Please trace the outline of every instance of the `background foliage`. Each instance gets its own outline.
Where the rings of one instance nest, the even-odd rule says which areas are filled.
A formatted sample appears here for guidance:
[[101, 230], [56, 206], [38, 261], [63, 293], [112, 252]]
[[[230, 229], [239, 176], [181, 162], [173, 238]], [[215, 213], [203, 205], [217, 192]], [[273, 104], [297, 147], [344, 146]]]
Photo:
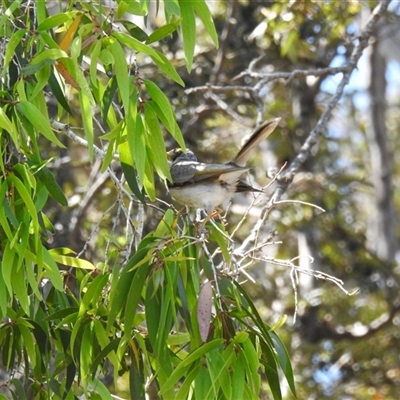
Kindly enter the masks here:
[[[145, 393], [151, 398], [292, 398], [296, 389], [299, 398], [396, 398], [400, 384], [398, 345], [399, 307], [397, 253], [397, 163], [395, 159], [399, 93], [386, 84], [395, 78], [398, 49], [398, 8], [389, 2], [210, 2], [181, 0], [164, 2], [2, 1], [0, 23], [0, 120], [1, 136], [0, 237], [1, 265], [0, 284], [2, 397], [10, 398], [143, 398]], [[177, 214], [163, 184], [170, 177], [164, 149], [187, 144], [204, 161], [230, 160], [244, 135], [261, 121], [281, 116], [280, 126], [253, 161], [252, 180], [268, 189], [260, 197], [237, 196], [224, 219], [208, 225], [209, 240], [197, 237], [188, 216]], [[369, 65], [370, 75], [362, 75], [362, 65]], [[360, 291], [351, 297], [345, 294], [355, 289]]]

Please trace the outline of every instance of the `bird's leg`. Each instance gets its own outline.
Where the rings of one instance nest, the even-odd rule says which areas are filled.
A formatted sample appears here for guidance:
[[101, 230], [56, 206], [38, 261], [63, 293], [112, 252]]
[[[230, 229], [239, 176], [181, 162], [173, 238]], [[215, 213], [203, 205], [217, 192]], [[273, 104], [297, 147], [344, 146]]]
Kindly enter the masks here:
[[222, 210], [218, 208], [206, 216], [202, 222], [204, 226], [210, 220], [216, 217], [221, 214]]
[[196, 223], [195, 227], [196, 233], [200, 234], [199, 235], [203, 234], [207, 232], [207, 230], [205, 227], [206, 223], [217, 216], [222, 212], [222, 209], [218, 208], [213, 211], [207, 214], [205, 218], [203, 220], [199, 220], [199, 214], [196, 218]]

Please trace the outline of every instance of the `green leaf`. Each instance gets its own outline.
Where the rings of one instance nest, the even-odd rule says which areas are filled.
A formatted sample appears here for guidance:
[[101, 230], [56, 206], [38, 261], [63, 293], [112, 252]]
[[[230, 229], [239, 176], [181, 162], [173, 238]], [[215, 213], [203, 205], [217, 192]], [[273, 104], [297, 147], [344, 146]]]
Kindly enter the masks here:
[[218, 36], [215, 27], [213, 19], [209, 9], [205, 1], [206, 0], [197, 0], [192, 2], [193, 7], [195, 11], [200, 18], [203, 24], [214, 43], [217, 48], [218, 46]]
[[172, 0], [164, 2], [165, 12], [168, 20], [169, 20], [173, 17], [180, 14], [179, 1], [177, 0]]
[[14, 143], [18, 150], [20, 146], [18, 138], [18, 133], [14, 126], [5, 113], [3, 108], [0, 108], [0, 128], [4, 129], [7, 133], [8, 132]]
[[100, 298], [99, 298], [102, 291], [108, 280], [108, 274], [101, 274], [96, 276], [93, 280], [89, 285], [85, 287], [86, 290], [80, 303], [79, 317], [83, 316], [88, 309], [89, 311], [91, 305], [94, 306], [99, 302]]
[[296, 64], [299, 53], [300, 46], [299, 39], [298, 31], [296, 30], [291, 30], [284, 39], [281, 48], [281, 55], [283, 56], [287, 56], [294, 64], [295, 62]]
[[52, 69], [48, 64], [46, 64], [40, 69], [39, 69], [35, 75], [37, 79], [37, 82], [32, 93], [30, 98], [33, 99], [40, 94], [41, 95], [43, 96], [43, 89], [48, 83], [49, 79]]
[[[201, 367], [202, 366], [198, 365], [193, 367], [190, 371], [185, 377], [181, 385], [177, 394], [176, 399], [185, 399], [189, 398], [189, 391], [192, 390], [192, 383], [198, 374]], [[231, 398], [226, 398], [229, 399]]]
[[108, 123], [110, 127], [115, 126], [116, 124], [115, 114], [112, 108], [110, 108], [112, 104], [115, 94], [118, 88], [118, 84], [115, 76], [111, 78], [106, 87], [105, 90], [99, 85], [99, 90], [104, 90], [101, 100], [101, 111], [103, 123], [105, 123], [112, 118], [113, 124]]
[[49, 252], [55, 262], [59, 263], [59, 264], [71, 267], [76, 268], [87, 270], [94, 270], [95, 266], [91, 263], [89, 261], [73, 257], [71, 257], [55, 254], [52, 250], [54, 249], [50, 249]]
[[245, 366], [243, 365], [244, 361], [244, 360], [238, 357], [237, 356], [236, 361], [232, 366], [232, 391], [233, 397], [232, 395], [232, 400], [241, 400], [246, 397], [243, 396], [244, 392], [245, 378]]
[[145, 392], [145, 382], [146, 378], [144, 368], [142, 355], [138, 350], [139, 345], [137, 340], [131, 340], [131, 356], [132, 362], [131, 367], [129, 373], [130, 395], [132, 399], [144, 400], [146, 399]]
[[89, 72], [90, 80], [93, 86], [97, 87], [99, 83], [99, 81], [97, 78], [97, 69], [98, 65], [97, 61], [100, 55], [100, 53], [102, 49], [103, 42], [102, 40], [98, 40], [95, 44], [91, 54], [91, 62], [89, 68]]
[[125, 33], [117, 32], [113, 32], [112, 35], [114, 37], [120, 42], [132, 49], [139, 52], [152, 56], [157, 56], [157, 55], [154, 49], [134, 38], [130, 36]]
[[168, 99], [163, 92], [159, 89], [157, 85], [150, 80], [144, 79], [143, 81], [148, 92], [153, 101], [157, 104], [164, 114], [168, 122], [168, 126], [172, 127], [175, 122], [175, 117], [174, 112]]
[[128, 8], [128, 3], [125, 1], [120, 0], [118, 3], [117, 12], [117, 18], [120, 19], [121, 19], [126, 12], [127, 12]]
[[12, 249], [9, 242], [7, 242], [3, 252], [2, 259], [2, 267], [1, 271], [4, 283], [8, 290], [10, 296], [13, 296], [12, 278], [13, 274], [13, 270], [14, 260], [19, 256], [15, 253], [15, 249]]
[[43, 253], [43, 258], [44, 264], [43, 264], [46, 271], [46, 273], [51, 282], [57, 290], [63, 291], [63, 280], [60, 272], [54, 259], [47, 249], [43, 247], [42, 249]]
[[23, 321], [18, 320], [17, 323], [18, 330], [19, 330], [23, 339], [24, 345], [26, 349], [29, 356], [29, 360], [31, 368], [35, 368], [36, 360], [36, 347], [31, 333], [29, 329], [24, 325]]
[[[112, 342], [111, 342], [109, 337], [102, 322], [100, 320], [96, 319], [92, 321], [94, 331], [102, 350], [106, 349]], [[107, 353], [107, 358], [110, 360], [114, 367], [118, 369], [119, 365], [119, 362], [116, 356], [116, 355], [115, 351], [111, 350]]]
[[[115, 397], [110, 394], [110, 392], [104, 384], [104, 383], [97, 378], [90, 377], [88, 380], [88, 383], [91, 384], [94, 389], [94, 392], [100, 395], [100, 399], [103, 400], [113, 400], [114, 398]], [[94, 398], [92, 396], [92, 394], [90, 398]]]
[[125, 330], [125, 336], [129, 339], [132, 335], [132, 330], [134, 318], [137, 312], [138, 304], [142, 294], [141, 288], [143, 288], [149, 271], [149, 266], [146, 262], [137, 269], [131, 282], [131, 284], [126, 301], [127, 306], [125, 308], [124, 318]]
[[124, 33], [117, 32], [113, 32], [112, 36], [119, 40], [123, 44], [136, 51], [149, 55], [160, 69], [169, 77], [176, 82], [184, 86], [184, 83], [172, 65], [164, 55], [136, 39]]
[[30, 298], [27, 291], [26, 280], [23, 267], [21, 266], [17, 267], [14, 265], [12, 277], [12, 282], [13, 290], [15, 294], [15, 298], [20, 302], [21, 307], [28, 316], [29, 314]]
[[[165, 127], [171, 134], [181, 148], [184, 150], [186, 149], [185, 144], [182, 133], [175, 119], [171, 123], [164, 112], [165, 110], [161, 109], [157, 103], [153, 101], [149, 101], [146, 103], [147, 107], [152, 108]], [[167, 113], [168, 115], [168, 110]]]
[[[226, 230], [224, 225], [219, 223], [215, 223], [219, 229], [218, 229], [211, 223], [206, 226], [210, 229], [211, 233], [210, 238], [211, 241], [215, 241], [217, 243], [220, 250], [224, 258], [224, 261], [229, 264], [231, 261], [231, 253], [229, 249], [229, 244], [227, 239], [225, 238], [230, 235], [229, 234]], [[223, 234], [224, 232], [226, 235], [225, 237]]]
[[[79, 332], [76, 336], [76, 338], [79, 343], [79, 348], [80, 379], [82, 380], [82, 384], [83, 388], [87, 388], [87, 380], [89, 376], [89, 372], [90, 366], [93, 360], [93, 340], [92, 335], [91, 324], [85, 323], [84, 325], [82, 324], [83, 333]], [[71, 337], [72, 340], [72, 334]]]
[[118, 146], [120, 158], [121, 166], [124, 173], [125, 178], [127, 181], [129, 187], [132, 191], [135, 196], [145, 205], [145, 196], [138, 183], [135, 169], [133, 167], [133, 163], [131, 155], [129, 149], [129, 143], [125, 142]]
[[196, 399], [209, 400], [213, 400], [217, 398], [217, 393], [213, 389], [215, 382], [212, 382], [208, 368], [206, 366], [202, 365], [199, 370], [194, 380], [195, 385], [194, 389], [195, 397]]
[[[156, 270], [147, 286], [145, 302], [146, 308], [146, 320], [148, 328], [149, 339], [152, 345], [156, 357], [159, 364], [157, 371], [163, 375], [169, 376], [172, 372], [172, 363], [171, 354], [167, 346], [165, 346], [174, 320], [176, 321], [176, 317], [174, 311], [174, 297], [172, 293], [174, 291], [172, 287], [174, 281], [169, 274], [169, 267], [164, 270]], [[163, 278], [165, 274], [166, 279]], [[165, 280], [166, 284], [164, 285]]]
[[171, 79], [182, 86], [185, 86], [184, 82], [175, 69], [171, 63], [164, 54], [159, 51], [155, 50], [155, 56], [151, 56], [153, 60], [160, 70], [162, 71]]
[[179, 18], [174, 21], [158, 28], [153, 32], [149, 36], [146, 41], [146, 45], [154, 42], [159, 41], [170, 35], [177, 30], [178, 27], [181, 22], [181, 18]]
[[154, 175], [154, 167], [149, 157], [145, 157], [145, 174], [143, 180], [143, 186], [146, 193], [149, 198], [150, 201], [153, 202], [156, 200], [155, 184]]
[[49, 78], [48, 82], [51, 89], [59, 104], [71, 115], [73, 115], [71, 108], [70, 108], [63, 91], [61, 87], [60, 86], [59, 82], [56, 78], [54, 72], [52, 68]]
[[66, 148], [58, 139], [51, 128], [49, 121], [43, 115], [33, 104], [28, 101], [22, 101], [16, 105], [17, 109], [28, 119], [28, 121], [32, 124], [35, 129], [41, 133], [50, 141], [62, 148]]
[[106, 329], [108, 332], [114, 323], [115, 319], [126, 303], [126, 300], [130, 289], [133, 276], [133, 271], [129, 271], [142, 260], [148, 252], [154, 242], [154, 238], [150, 238], [142, 241], [137, 251], [129, 260], [122, 271], [118, 276], [116, 281], [113, 280], [111, 284], [110, 301], [110, 306]]
[[148, 38], [148, 34], [135, 24], [129, 21], [123, 21], [123, 24], [125, 28], [126, 28], [130, 35], [131, 36], [137, 39], [142, 42], [147, 40]]
[[92, 164], [94, 156], [94, 138], [93, 121], [90, 100], [81, 90], [79, 93], [79, 101], [81, 112], [82, 120], [84, 128], [85, 135], [87, 140], [89, 155], [89, 159]]
[[[8, 71], [8, 66], [11, 60], [15, 55], [15, 50], [16, 48], [19, 44], [21, 40], [27, 32], [27, 30], [25, 29], [17, 29], [14, 34], [10, 37], [6, 47], [2, 68], [3, 70], [3, 78], [5, 78]], [[7, 13], [3, 15], [7, 16]], [[1, 27], [3, 25], [1, 24], [0, 24]]]
[[246, 376], [247, 386], [251, 392], [258, 395], [259, 391], [260, 391], [261, 381], [260, 375], [258, 373], [259, 364], [258, 356], [252, 344], [249, 339], [245, 341], [246, 345], [244, 350], [239, 345], [238, 350], [238, 359], [243, 365], [245, 370]]
[[289, 356], [285, 347], [278, 335], [274, 332], [271, 332], [271, 336], [274, 343], [277, 356], [278, 363], [279, 363], [285, 376], [291, 390], [294, 396], [297, 398], [293, 372]]
[[19, 400], [27, 400], [27, 398], [25, 390], [20, 381], [16, 378], [12, 379], [11, 378], [10, 382], [15, 388], [17, 393], [17, 397], [15, 397]]
[[[4, 274], [0, 273], [0, 308], [1, 312], [0, 316], [1, 318], [7, 315], [7, 307], [10, 296], [9, 295], [7, 287], [4, 280], [3, 275]], [[0, 260], [0, 270], [3, 270], [2, 262]]]
[[179, 0], [180, 10], [181, 8], [182, 24], [181, 22], [184, 50], [187, 70], [190, 72], [192, 68], [193, 59], [196, 39], [196, 24], [194, 11], [193, 7], [193, 3], [186, 0]]
[[32, 222], [31, 226], [35, 233], [37, 233], [39, 229], [39, 225], [38, 221], [37, 212], [30, 193], [30, 187], [27, 189], [24, 185], [21, 180], [14, 175], [9, 175], [7, 179], [14, 185], [25, 205], [30, 215]]
[[130, 153], [135, 165], [138, 177], [140, 182], [143, 183], [144, 179], [145, 171], [145, 161], [146, 155], [145, 136], [145, 132], [143, 122], [141, 116], [136, 119], [136, 126], [134, 130], [130, 132], [127, 132], [127, 136], [129, 147]]
[[221, 355], [219, 351], [214, 350], [214, 351], [207, 353], [207, 364], [210, 374], [212, 382], [218, 382], [218, 383], [222, 390], [226, 399], [232, 399], [232, 383], [230, 371], [231, 369], [231, 364], [233, 356], [232, 351], [229, 357], [225, 358]]
[[136, 15], [143, 16], [147, 15], [147, 11], [143, 9], [141, 5], [142, 1], [139, 3], [138, 1], [127, 0], [125, 3], [127, 3], [127, 9], [128, 13]]
[[40, 31], [38, 32], [39, 36], [49, 48], [58, 49], [60, 48], [53, 38], [48, 32], [44, 31]]
[[[58, 184], [54, 176], [46, 166], [38, 168], [35, 173], [38, 178], [45, 186], [48, 192], [57, 202], [63, 206], [68, 206], [68, 202], [62, 190]], [[35, 166], [32, 166], [33, 170], [35, 170]]]
[[[37, 64], [33, 65], [29, 64], [21, 69], [23, 76], [26, 77], [30, 75], [36, 74], [43, 69], [45, 69], [49, 70], [49, 66], [56, 64], [56, 61], [48, 59], [46, 59], [41, 62]], [[38, 85], [36, 85], [34, 94], [35, 93], [36, 93]], [[35, 97], [33, 93], [31, 97]]]
[[38, 53], [37, 54], [34, 58], [33, 58], [29, 64], [30, 65], [38, 65], [42, 63], [47, 60], [57, 60], [61, 58], [68, 58], [68, 54], [64, 51], [59, 49], [60, 48], [51, 48]]
[[68, 11], [70, 12], [66, 12], [58, 14], [53, 15], [47, 18], [40, 23], [37, 28], [38, 31], [47, 31], [59, 26], [65, 23], [66, 22], [73, 20], [75, 17], [79, 12], [80, 11]]
[[219, 339], [215, 339], [209, 342], [205, 343], [201, 346], [192, 352], [183, 360], [181, 362], [167, 380], [164, 384], [160, 391], [160, 395], [166, 392], [170, 389], [180, 380], [187, 370], [190, 365], [199, 360], [202, 356], [216, 348], [220, 346], [224, 343], [224, 339], [220, 338]]
[[10, 20], [13, 20], [14, 18], [13, 14], [16, 9], [17, 11], [23, 1], [21, 0], [16, 0], [12, 2], [11, 2], [10, 6], [4, 11], [4, 9], [6, 6], [4, 3], [3, 10], [3, 14], [0, 19], [0, 27], [3, 27], [6, 22]]
[[[14, 228], [18, 228], [19, 224], [8, 201], [8, 199], [4, 198], [3, 199], [3, 207], [2, 212], [4, 209], [5, 215], [11, 223]], [[12, 236], [11, 231], [8, 224], [5, 219], [0, 220], [2, 227], [5, 231], [7, 236], [12, 241], [11, 234]]]
[[118, 86], [118, 92], [125, 110], [125, 114], [127, 117], [127, 110], [129, 110], [130, 96], [130, 92], [131, 84], [129, 79], [128, 68], [124, 52], [120, 44], [116, 40], [110, 47], [112, 53], [114, 58], [114, 62], [115, 74]]

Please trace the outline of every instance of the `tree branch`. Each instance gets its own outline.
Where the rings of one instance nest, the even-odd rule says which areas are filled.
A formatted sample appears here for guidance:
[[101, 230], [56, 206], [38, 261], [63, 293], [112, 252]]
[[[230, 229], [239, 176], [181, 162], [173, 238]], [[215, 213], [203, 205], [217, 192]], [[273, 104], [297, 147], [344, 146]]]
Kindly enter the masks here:
[[323, 135], [327, 129], [327, 125], [331, 117], [332, 112], [337, 105], [343, 95], [345, 86], [346, 87], [353, 72], [356, 68], [359, 60], [364, 50], [368, 45], [369, 40], [373, 34], [374, 29], [379, 19], [387, 9], [391, 0], [382, 0], [374, 10], [371, 15], [367, 23], [358, 38], [358, 42], [354, 48], [344, 71], [343, 76], [336, 90], [336, 92], [331, 98], [316, 125], [309, 135], [296, 157], [290, 164], [287, 171], [278, 178], [278, 185], [271, 198], [269, 204], [270, 207], [274, 202], [279, 201], [293, 180], [296, 174], [310, 155], [313, 147], [318, 141], [319, 137]]

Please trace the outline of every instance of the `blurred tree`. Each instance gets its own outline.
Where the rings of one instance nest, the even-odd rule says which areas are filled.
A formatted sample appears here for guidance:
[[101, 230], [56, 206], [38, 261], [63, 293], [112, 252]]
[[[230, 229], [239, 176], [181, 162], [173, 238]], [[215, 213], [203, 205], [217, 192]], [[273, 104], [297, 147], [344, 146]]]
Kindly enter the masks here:
[[[108, 390], [126, 398], [143, 398], [145, 389], [150, 398], [290, 398], [289, 390], [294, 391], [290, 364], [276, 330], [286, 346], [293, 365], [298, 398], [397, 399], [400, 385], [400, 362], [397, 348], [400, 304], [397, 256], [396, 186], [398, 166], [395, 157], [399, 91], [389, 89], [393, 76], [387, 71], [398, 53], [399, 9], [387, 0], [364, 2], [208, 2], [218, 34], [205, 3], [193, 1], [155, 2], [60, 2], [2, 1], [0, 117], [2, 160], [2, 180], [0, 308], [3, 319], [0, 334], [5, 394], [15, 398], [110, 397]], [[186, 144], [204, 161], [214, 162], [230, 160], [246, 131], [269, 117], [282, 117], [279, 131], [263, 144], [253, 163], [252, 179], [267, 189], [259, 196], [237, 195], [225, 218], [208, 224], [209, 242], [195, 235], [191, 221], [174, 213], [162, 181], [169, 179], [164, 149]], [[362, 87], [362, 65], [369, 64], [369, 87]], [[211, 300], [214, 304], [212, 317], [197, 319], [197, 312], [208, 313]], [[345, 288], [359, 288], [359, 294], [347, 297]], [[278, 364], [289, 384], [278, 380]]]

